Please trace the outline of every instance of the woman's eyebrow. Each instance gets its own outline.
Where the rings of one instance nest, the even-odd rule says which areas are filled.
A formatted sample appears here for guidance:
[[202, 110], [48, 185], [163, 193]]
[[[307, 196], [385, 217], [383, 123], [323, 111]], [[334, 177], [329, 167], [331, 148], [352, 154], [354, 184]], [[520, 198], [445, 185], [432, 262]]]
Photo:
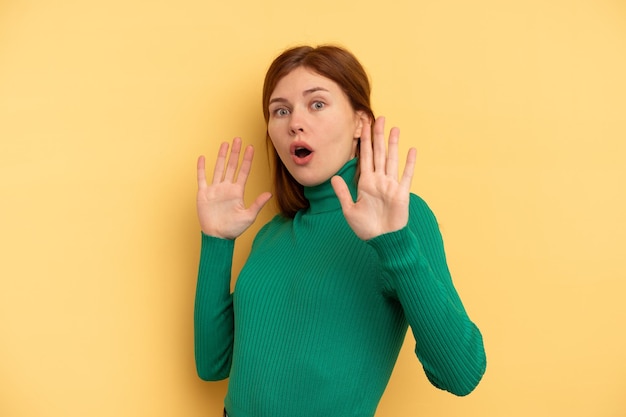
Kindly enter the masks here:
[[288, 101], [287, 99], [279, 97], [275, 97], [277, 98], [271, 98], [268, 104], [271, 104], [275, 102], [287, 103]]
[[319, 91], [329, 92], [328, 91], [328, 90], [322, 87], [314, 87], [309, 89], [308, 89], [303, 92], [303, 96]]
[[[319, 91], [328, 92], [330, 91], [322, 87], [314, 87], [303, 91], [302, 95], [305, 96], [313, 93]], [[284, 103], [288, 103], [288, 100], [284, 98], [280, 97], [277, 97], [270, 99], [268, 104], [271, 104], [277, 102]]]

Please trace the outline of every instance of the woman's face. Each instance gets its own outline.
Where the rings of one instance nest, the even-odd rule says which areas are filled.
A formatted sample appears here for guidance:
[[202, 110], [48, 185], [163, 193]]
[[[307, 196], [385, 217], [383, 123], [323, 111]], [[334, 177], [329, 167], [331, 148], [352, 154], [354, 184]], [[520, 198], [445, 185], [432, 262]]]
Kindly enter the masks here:
[[292, 176], [303, 186], [313, 186], [321, 184], [336, 174], [345, 163], [354, 157], [363, 124], [363, 113], [354, 110], [345, 94], [335, 82], [304, 67], [298, 67], [281, 79], [270, 96], [268, 130], [270, 138], [280, 158]]

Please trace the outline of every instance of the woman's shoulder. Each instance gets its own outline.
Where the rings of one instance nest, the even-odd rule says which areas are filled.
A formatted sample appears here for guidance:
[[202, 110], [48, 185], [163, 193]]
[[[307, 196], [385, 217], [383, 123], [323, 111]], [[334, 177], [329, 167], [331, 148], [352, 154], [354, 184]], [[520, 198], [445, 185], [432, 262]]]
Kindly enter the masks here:
[[426, 211], [431, 212], [431, 210], [427, 202], [421, 196], [414, 193], [410, 193], [410, 199], [409, 204], [410, 210], [417, 210], [421, 211], [425, 210]]
[[425, 199], [418, 195], [413, 193], [410, 194], [409, 211], [410, 211], [409, 218], [409, 222], [414, 225], [419, 224], [438, 224], [437, 219], [433, 211]]

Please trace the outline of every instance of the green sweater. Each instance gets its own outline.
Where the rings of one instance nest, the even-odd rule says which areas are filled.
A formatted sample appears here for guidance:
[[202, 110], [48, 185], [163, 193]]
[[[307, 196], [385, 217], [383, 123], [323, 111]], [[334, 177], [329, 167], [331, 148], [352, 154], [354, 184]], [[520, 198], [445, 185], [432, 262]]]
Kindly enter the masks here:
[[[401, 230], [364, 241], [357, 237], [345, 220], [338, 200], [329, 182], [304, 190], [311, 207], [297, 213], [293, 220], [277, 215], [260, 230], [255, 239], [248, 259], [238, 277], [234, 293], [229, 293], [234, 242], [203, 235], [195, 305], [195, 352], [198, 375], [205, 380], [218, 380], [230, 377], [225, 405], [230, 417], [372, 417], [390, 377], [409, 324], [416, 342], [415, 352], [432, 384], [457, 395], [466, 395], [474, 389], [484, 373], [486, 360], [480, 331], [469, 318], [451, 280], [436, 219], [424, 201], [411, 194], [409, 224]], [[356, 158], [337, 173], [344, 178], [355, 196]]]

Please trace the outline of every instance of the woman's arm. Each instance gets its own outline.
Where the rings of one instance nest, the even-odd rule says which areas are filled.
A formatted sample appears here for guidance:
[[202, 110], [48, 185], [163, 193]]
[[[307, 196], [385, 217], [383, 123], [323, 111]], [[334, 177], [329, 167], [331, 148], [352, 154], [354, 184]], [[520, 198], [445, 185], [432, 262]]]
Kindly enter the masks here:
[[204, 157], [200, 156], [197, 163], [197, 211], [202, 233], [202, 243], [194, 312], [194, 332], [196, 365], [199, 376], [206, 380], [217, 380], [226, 378], [230, 371], [234, 329], [232, 299], [230, 292], [230, 283], [234, 240], [244, 232], [255, 220], [261, 209], [272, 196], [269, 192], [261, 193], [248, 208], [244, 203], [244, 194], [246, 182], [250, 171], [254, 152], [252, 146], [247, 146], [243, 152], [243, 157], [240, 165], [239, 160], [242, 149], [242, 142], [240, 138], [235, 138], [229, 151], [229, 144], [225, 142], [221, 144], [213, 173], [212, 181], [207, 184]]
[[409, 222], [407, 226], [399, 231], [379, 236], [369, 241], [380, 256], [386, 288], [400, 301], [415, 338], [416, 344], [415, 352], [422, 364], [428, 378], [434, 386], [460, 396], [469, 394], [478, 384], [484, 374], [486, 366], [486, 357], [481, 333], [469, 317], [454, 286], [448, 269], [442, 240], [436, 219], [426, 203], [416, 195], [411, 195]]
[[361, 137], [360, 177], [357, 188], [357, 199], [353, 202], [346, 183], [339, 177], [333, 177], [332, 184], [341, 204], [345, 218], [357, 236], [371, 244], [380, 256], [386, 288], [400, 301], [415, 337], [417, 354], [429, 379], [435, 386], [458, 395], [466, 395], [475, 388], [485, 371], [486, 361], [481, 333], [468, 316], [454, 287], [448, 270], [442, 241], [436, 220], [425, 202], [409, 192], [417, 153], [413, 148], [409, 149], [404, 170], [399, 179], [398, 155], [399, 129], [392, 128], [389, 134], [388, 149], [385, 149], [384, 118], [380, 117], [374, 122], [372, 138], [369, 122], [365, 119]]
[[202, 233], [202, 242], [194, 309], [194, 341], [196, 368], [200, 379], [213, 381], [224, 379], [229, 375], [231, 363], [234, 331], [232, 296], [230, 292], [230, 285], [232, 258], [234, 246], [234, 241], [212, 237]]

